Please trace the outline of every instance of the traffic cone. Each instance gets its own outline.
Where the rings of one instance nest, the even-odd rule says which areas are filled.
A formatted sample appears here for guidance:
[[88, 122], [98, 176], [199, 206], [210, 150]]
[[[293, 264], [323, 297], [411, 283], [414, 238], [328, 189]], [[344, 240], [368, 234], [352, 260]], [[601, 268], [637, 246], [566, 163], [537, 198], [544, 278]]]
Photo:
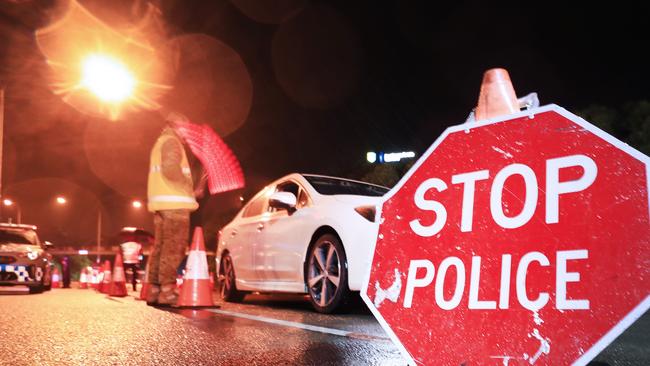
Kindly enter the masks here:
[[115, 260], [115, 265], [114, 265], [112, 281], [110, 285], [109, 296], [116, 297], [123, 297], [127, 296], [125, 272], [123, 266], [123, 262], [121, 253], [118, 253]]
[[51, 288], [60, 288], [61, 286], [61, 279], [59, 271], [57, 266], [54, 266], [51, 276]]
[[520, 110], [518, 101], [508, 73], [505, 69], [498, 68], [488, 70], [484, 73], [483, 80], [481, 85], [478, 103], [475, 112], [475, 120], [478, 121], [497, 117], [518, 112]]
[[102, 270], [101, 272], [99, 268], [93, 268], [91, 280], [92, 280], [91, 285], [94, 290], [99, 291], [99, 288], [103, 280], [103, 272]]
[[202, 228], [197, 226], [194, 233], [192, 246], [188, 255], [185, 271], [184, 279], [180, 289], [180, 293], [176, 307], [214, 307], [212, 292], [212, 288], [210, 282]]
[[111, 271], [111, 265], [109, 260], [104, 261], [103, 277], [102, 282], [99, 287], [99, 292], [101, 293], [108, 294], [110, 290], [111, 278], [112, 280]]
[[149, 286], [149, 264], [148, 262], [145, 271], [145, 275], [143, 280], [140, 294], [138, 298], [135, 299], [140, 300], [146, 300], [146, 296]]
[[79, 288], [82, 289], [87, 289], [88, 287], [88, 280], [87, 269], [85, 268], [83, 268], [80, 273], [79, 284]]

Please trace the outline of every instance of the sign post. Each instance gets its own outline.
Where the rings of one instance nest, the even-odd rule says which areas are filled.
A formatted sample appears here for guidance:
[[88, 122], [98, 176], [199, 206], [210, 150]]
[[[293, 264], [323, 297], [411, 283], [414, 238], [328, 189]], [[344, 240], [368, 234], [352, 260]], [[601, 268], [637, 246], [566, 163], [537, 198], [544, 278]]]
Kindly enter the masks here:
[[382, 325], [412, 364], [461, 365], [585, 365], [650, 307], [650, 247], [649, 158], [562, 108], [551, 105], [491, 120], [448, 128], [386, 197], [381, 210], [381, 225], [370, 272], [362, 296]]

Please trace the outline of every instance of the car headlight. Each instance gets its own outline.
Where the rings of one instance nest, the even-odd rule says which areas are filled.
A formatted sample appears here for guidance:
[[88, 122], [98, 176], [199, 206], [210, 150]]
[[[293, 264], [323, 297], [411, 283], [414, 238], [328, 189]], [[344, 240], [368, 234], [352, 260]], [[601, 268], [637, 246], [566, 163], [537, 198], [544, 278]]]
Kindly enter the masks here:
[[34, 260], [38, 258], [39, 254], [38, 252], [34, 252], [30, 251], [31, 252], [27, 252], [27, 256], [30, 260]]

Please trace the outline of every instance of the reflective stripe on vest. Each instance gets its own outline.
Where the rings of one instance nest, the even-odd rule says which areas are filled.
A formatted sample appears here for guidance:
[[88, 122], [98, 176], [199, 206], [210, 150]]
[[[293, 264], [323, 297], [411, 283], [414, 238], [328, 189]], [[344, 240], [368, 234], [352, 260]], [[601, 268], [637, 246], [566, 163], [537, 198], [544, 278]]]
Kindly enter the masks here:
[[[198, 208], [198, 204], [194, 197], [193, 185], [191, 171], [185, 151], [179, 138], [169, 129], [165, 129], [153, 147], [150, 156], [150, 167], [148, 175], [147, 193], [148, 195], [148, 210], [152, 212], [164, 210], [188, 210], [193, 211]], [[162, 172], [163, 158], [163, 153], [162, 149], [163, 145], [171, 141], [175, 142], [180, 150], [181, 156], [180, 167], [183, 176], [181, 181], [174, 182], [169, 180]]]
[[156, 195], [158, 196], [153, 196], [149, 198], [149, 202], [164, 202], [185, 203], [195, 203], [196, 201], [194, 198], [185, 196], [171, 195]]

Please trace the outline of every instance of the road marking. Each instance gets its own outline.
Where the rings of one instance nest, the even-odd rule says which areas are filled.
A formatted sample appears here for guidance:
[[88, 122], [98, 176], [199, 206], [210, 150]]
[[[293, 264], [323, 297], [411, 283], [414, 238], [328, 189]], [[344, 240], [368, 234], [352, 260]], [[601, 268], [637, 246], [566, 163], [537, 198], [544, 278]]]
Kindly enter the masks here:
[[241, 318], [251, 320], [263, 322], [271, 324], [301, 329], [316, 332], [333, 335], [357, 339], [390, 341], [390, 339], [386, 337], [377, 336], [350, 331], [312, 325], [303, 323], [284, 320], [260, 316], [217, 309], [208, 309], [206, 310], [217, 314]]

